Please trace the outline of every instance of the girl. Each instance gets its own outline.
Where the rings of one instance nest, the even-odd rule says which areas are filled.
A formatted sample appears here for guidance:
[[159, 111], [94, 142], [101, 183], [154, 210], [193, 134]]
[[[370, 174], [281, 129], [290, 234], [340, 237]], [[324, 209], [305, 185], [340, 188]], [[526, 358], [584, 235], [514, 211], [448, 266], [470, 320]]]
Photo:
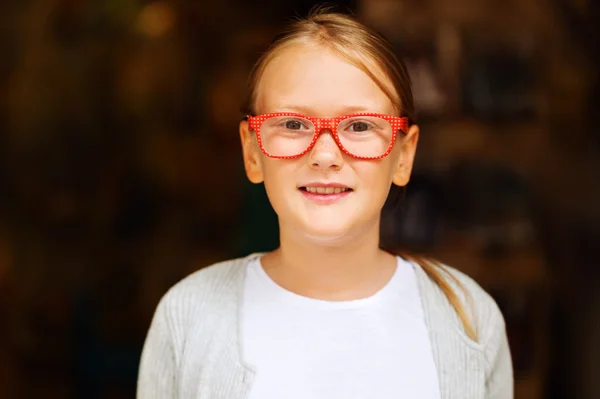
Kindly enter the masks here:
[[380, 213], [392, 185], [405, 186], [409, 180], [419, 133], [407, 71], [384, 39], [348, 16], [319, 11], [295, 23], [259, 60], [251, 76], [245, 120], [239, 124], [246, 174], [252, 183], [263, 183], [280, 224], [280, 247], [274, 251], [219, 263], [194, 273], [174, 287], [160, 300], [142, 352], [137, 398], [363, 399], [403, 398], [426, 399], [508, 399], [513, 397], [512, 367], [503, 318], [494, 301], [473, 280], [451, 268], [409, 257], [397, 257], [379, 248]]

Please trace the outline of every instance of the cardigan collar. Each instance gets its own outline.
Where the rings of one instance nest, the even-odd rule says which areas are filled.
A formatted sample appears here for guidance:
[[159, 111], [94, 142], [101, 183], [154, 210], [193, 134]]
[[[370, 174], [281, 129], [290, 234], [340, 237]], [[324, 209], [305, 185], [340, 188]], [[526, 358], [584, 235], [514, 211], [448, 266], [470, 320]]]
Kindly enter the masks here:
[[[471, 340], [462, 329], [458, 317], [443, 293], [418, 264], [413, 263], [418, 281], [426, 325], [429, 331], [432, 349], [440, 386], [441, 399], [479, 399], [484, 397], [485, 392], [484, 359], [481, 345]], [[206, 379], [219, 378], [228, 380], [218, 385], [231, 387], [230, 392], [226, 392], [224, 398], [247, 398], [256, 374], [255, 368], [244, 360], [242, 325], [243, 290], [248, 262], [263, 254], [255, 253], [239, 260], [231, 269], [230, 278], [223, 282], [219, 303], [220, 330], [215, 332], [225, 339], [217, 340], [223, 344], [213, 346], [210, 351], [215, 360], [215, 367], [211, 370], [206, 370]], [[209, 390], [211, 385], [198, 381], [199, 397], [214, 397]]]

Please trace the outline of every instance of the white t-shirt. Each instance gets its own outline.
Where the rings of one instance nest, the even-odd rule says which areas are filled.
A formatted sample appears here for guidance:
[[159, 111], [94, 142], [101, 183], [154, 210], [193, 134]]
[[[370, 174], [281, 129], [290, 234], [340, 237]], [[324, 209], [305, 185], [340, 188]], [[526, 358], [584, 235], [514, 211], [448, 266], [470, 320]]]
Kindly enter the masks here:
[[334, 302], [307, 298], [288, 291], [278, 285], [268, 276], [258, 258], [249, 263], [244, 292], [243, 343], [245, 361], [256, 368], [257, 372], [249, 399], [440, 399], [439, 386], [427, 328], [425, 324], [419, 291], [413, 264], [399, 258], [396, 272], [386, 286], [370, 297], [354, 301]]

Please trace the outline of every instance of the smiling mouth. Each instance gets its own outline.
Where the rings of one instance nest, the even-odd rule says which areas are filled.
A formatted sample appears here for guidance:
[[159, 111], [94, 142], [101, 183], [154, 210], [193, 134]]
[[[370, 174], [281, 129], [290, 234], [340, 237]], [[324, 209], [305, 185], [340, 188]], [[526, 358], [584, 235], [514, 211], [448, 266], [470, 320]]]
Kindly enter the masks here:
[[299, 189], [306, 192], [314, 194], [327, 195], [338, 194], [353, 191], [352, 189], [345, 187], [300, 187]]

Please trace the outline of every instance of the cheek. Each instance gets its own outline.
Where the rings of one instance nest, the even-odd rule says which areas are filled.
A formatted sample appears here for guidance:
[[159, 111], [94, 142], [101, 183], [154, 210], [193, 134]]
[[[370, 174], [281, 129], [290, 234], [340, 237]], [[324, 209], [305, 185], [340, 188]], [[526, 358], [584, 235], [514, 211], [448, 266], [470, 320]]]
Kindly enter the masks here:
[[363, 184], [372, 190], [383, 191], [392, 184], [393, 172], [392, 163], [387, 160], [376, 163], [372, 162], [357, 165], [353, 168]]
[[282, 176], [286, 174], [286, 170], [290, 167], [286, 165], [286, 161], [279, 160], [270, 158], [262, 155], [261, 163], [264, 176], [265, 176], [265, 180], [269, 180], [268, 184], [275, 183], [282, 178]]
[[295, 166], [293, 161], [279, 160], [264, 157], [262, 160], [262, 168], [265, 187], [271, 199], [275, 199], [294, 185], [294, 174], [297, 167]]

